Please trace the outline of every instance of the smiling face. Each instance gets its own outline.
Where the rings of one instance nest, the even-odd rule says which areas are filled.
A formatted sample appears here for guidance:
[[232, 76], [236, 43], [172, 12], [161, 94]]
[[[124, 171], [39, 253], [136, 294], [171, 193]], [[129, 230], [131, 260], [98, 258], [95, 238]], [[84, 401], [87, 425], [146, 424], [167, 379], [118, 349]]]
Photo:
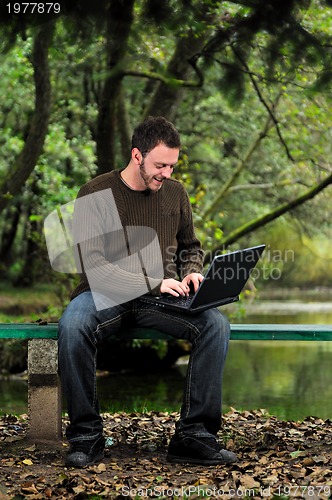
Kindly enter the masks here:
[[149, 152], [144, 155], [136, 148], [133, 149], [132, 154], [136, 161], [139, 168], [139, 174], [140, 178], [138, 179], [141, 189], [148, 189], [152, 192], [157, 192], [162, 187], [164, 180], [170, 178], [172, 174], [179, 157], [179, 148], [170, 148], [161, 143]]

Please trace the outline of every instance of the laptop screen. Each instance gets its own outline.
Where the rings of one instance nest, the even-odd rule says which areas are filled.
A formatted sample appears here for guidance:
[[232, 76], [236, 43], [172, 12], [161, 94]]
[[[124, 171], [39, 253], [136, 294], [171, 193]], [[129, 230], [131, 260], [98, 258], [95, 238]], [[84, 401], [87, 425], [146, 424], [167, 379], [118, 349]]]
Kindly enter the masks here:
[[214, 257], [212, 262], [209, 267], [204, 279], [194, 297], [191, 305], [196, 307], [208, 303], [213, 303], [231, 297], [235, 297], [240, 294], [249, 278], [251, 272], [254, 268], [263, 252], [265, 245], [258, 246], [232, 252]]

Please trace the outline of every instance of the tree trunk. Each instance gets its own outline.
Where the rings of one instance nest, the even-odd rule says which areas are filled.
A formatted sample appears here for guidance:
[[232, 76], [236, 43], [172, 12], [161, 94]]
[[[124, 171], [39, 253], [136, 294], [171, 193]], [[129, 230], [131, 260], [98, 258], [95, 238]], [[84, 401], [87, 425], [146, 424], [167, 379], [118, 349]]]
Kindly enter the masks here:
[[[177, 79], [182, 80], [187, 80], [194, 75], [194, 69], [190, 61], [201, 52], [211, 33], [211, 27], [215, 15], [202, 11], [199, 22], [206, 23], [207, 27], [199, 36], [196, 32], [190, 30], [185, 37], [179, 37], [173, 56], [167, 68], [167, 73]], [[174, 120], [179, 106], [183, 99], [186, 87], [184, 86], [171, 86], [161, 82], [157, 86], [153, 95], [145, 112], [146, 116], [153, 115], [151, 116], [161, 115], [172, 121]], [[203, 82], [198, 82], [199, 87]]]
[[51, 92], [50, 75], [48, 63], [48, 51], [54, 28], [54, 23], [48, 23], [41, 26], [34, 40], [32, 55], [32, 63], [34, 70], [35, 92], [35, 109], [30, 123], [27, 137], [22, 151], [16, 160], [14, 165], [0, 183], [0, 212], [6, 207], [11, 197], [19, 192], [33, 170], [42, 151], [47, 131], [50, 112], [51, 96]]
[[121, 146], [121, 160], [125, 165], [129, 160], [130, 156], [131, 138], [132, 132], [130, 126], [130, 122], [125, 102], [125, 99], [122, 91], [121, 91], [118, 98], [117, 107], [117, 132]]
[[117, 114], [117, 107], [116, 102], [120, 95], [122, 78], [122, 61], [126, 53], [127, 49], [128, 40], [133, 19], [133, 10], [134, 0], [127, 0], [125, 8], [122, 0], [113, 0], [110, 5], [107, 22], [107, 32], [106, 36], [107, 40], [108, 75], [105, 80], [99, 102], [99, 111], [97, 125], [96, 147], [97, 151], [98, 174], [112, 170], [115, 166], [115, 145]]
[[6, 277], [9, 268], [13, 261], [12, 249], [13, 245], [17, 232], [21, 213], [19, 209], [19, 205], [18, 200], [12, 208], [12, 210], [7, 209], [4, 214], [4, 221], [7, 221], [2, 225], [4, 225], [0, 240], [0, 279], [2, 274]]

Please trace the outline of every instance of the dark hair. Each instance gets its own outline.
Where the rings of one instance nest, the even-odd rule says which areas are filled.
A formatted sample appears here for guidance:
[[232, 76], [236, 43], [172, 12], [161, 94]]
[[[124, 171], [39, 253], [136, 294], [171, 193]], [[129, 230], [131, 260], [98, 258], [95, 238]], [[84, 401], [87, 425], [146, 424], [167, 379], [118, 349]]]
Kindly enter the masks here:
[[181, 144], [180, 140], [180, 136], [177, 130], [173, 124], [165, 118], [161, 116], [157, 116], [155, 117], [151, 116], [147, 118], [135, 128], [132, 139], [132, 148], [138, 148], [141, 153], [148, 153], [158, 145], [162, 143], [171, 148], [180, 148]]

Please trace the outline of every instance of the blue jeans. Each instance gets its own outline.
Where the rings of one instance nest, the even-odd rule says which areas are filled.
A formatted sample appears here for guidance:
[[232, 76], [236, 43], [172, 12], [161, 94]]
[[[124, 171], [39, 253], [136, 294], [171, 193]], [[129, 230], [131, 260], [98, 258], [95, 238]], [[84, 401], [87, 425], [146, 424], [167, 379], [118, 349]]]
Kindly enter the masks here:
[[222, 394], [222, 374], [229, 342], [230, 328], [228, 320], [218, 309], [211, 309], [195, 315], [179, 314], [136, 299], [132, 301], [106, 309], [96, 310], [91, 292], [84, 292], [72, 300], [67, 307], [59, 323], [59, 367], [62, 386], [67, 401], [70, 423], [66, 432], [69, 442], [94, 439], [101, 435], [103, 427], [99, 409], [96, 386], [96, 357], [98, 340], [105, 339], [109, 335], [125, 329], [127, 325], [157, 329], [179, 339], [185, 339], [191, 342], [192, 348], [188, 366], [183, 402], [179, 420], [176, 425], [178, 432], [203, 437], [214, 435], [220, 430], [221, 420]]

